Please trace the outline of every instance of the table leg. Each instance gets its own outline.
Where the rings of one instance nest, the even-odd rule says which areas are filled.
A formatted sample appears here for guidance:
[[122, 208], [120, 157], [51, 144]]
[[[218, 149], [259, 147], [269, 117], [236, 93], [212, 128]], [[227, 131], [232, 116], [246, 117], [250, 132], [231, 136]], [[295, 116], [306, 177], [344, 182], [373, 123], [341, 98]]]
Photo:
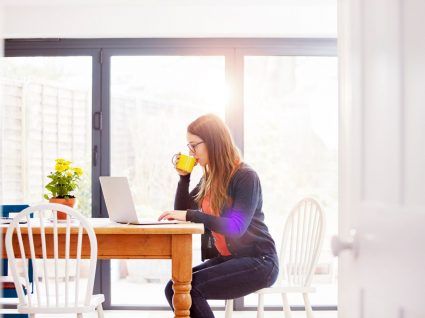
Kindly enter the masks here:
[[190, 295], [192, 275], [192, 235], [172, 235], [172, 275], [174, 295], [173, 298], [174, 313], [176, 318], [189, 318], [190, 316], [191, 297]]

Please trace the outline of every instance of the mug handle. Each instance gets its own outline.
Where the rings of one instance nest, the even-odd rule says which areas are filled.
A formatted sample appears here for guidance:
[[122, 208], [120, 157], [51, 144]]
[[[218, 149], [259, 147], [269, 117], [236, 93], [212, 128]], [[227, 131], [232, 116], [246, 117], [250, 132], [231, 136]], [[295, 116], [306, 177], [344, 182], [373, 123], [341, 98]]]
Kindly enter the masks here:
[[177, 156], [178, 158], [180, 155], [180, 153], [176, 153], [172, 158], [171, 162], [175, 167], [178, 160]]

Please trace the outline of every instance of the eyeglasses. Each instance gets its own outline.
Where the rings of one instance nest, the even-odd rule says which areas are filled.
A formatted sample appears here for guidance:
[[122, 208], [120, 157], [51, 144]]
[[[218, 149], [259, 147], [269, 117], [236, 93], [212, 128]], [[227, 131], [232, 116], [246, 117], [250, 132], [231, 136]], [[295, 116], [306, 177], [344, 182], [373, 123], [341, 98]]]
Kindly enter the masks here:
[[201, 144], [205, 142], [203, 141], [201, 141], [195, 144], [192, 144], [188, 143], [187, 146], [191, 152], [196, 153], [196, 147]]

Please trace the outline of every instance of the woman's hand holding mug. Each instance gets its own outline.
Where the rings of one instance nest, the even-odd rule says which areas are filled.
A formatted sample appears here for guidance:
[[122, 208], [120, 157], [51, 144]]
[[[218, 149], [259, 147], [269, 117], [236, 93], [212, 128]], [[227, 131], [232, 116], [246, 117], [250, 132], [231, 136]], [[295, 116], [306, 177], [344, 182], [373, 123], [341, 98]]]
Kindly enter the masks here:
[[196, 164], [196, 160], [194, 157], [187, 155], [179, 153], [176, 153], [172, 158], [172, 162], [176, 170], [179, 175], [184, 176], [189, 174], [192, 172], [193, 168]]

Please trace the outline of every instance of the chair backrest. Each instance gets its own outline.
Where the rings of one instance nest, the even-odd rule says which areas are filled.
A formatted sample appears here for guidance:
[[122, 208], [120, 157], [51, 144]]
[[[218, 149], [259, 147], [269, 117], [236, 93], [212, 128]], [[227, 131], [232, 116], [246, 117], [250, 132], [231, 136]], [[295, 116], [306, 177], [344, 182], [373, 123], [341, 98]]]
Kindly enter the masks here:
[[[5, 239], [5, 244], [11, 272], [16, 287], [19, 300], [19, 307], [38, 308], [42, 307], [61, 308], [74, 308], [81, 305], [86, 306], [90, 304], [93, 289], [97, 257], [97, 242], [94, 230], [86, 218], [72, 208], [59, 204], [48, 203], [26, 208], [15, 217], [8, 228]], [[35, 287], [33, 293], [26, 293], [19, 283], [20, 279], [17, 270], [19, 263], [24, 269], [27, 265], [26, 255], [30, 255], [33, 262], [33, 271]], [[83, 236], [85, 243], [90, 245], [90, 262], [85, 293], [81, 293], [80, 288], [80, 263], [83, 246]], [[65, 269], [65, 277], [59, 276], [60, 261], [64, 263]], [[57, 217], [58, 211], [66, 213], [66, 220], [60, 222]], [[29, 287], [28, 270], [24, 270], [24, 280]], [[49, 263], [53, 265], [53, 269], [48, 269]], [[53, 277], [54, 281], [50, 283], [49, 277]], [[23, 224], [19, 224], [20, 221], [27, 221]], [[88, 235], [88, 242], [84, 236]], [[72, 272], [73, 278], [69, 277]], [[75, 261], [70, 259], [75, 257]]]
[[325, 216], [318, 202], [311, 198], [304, 198], [293, 208], [287, 219], [285, 224], [280, 253], [279, 257], [281, 270], [281, 280], [284, 280], [286, 285], [304, 287], [310, 286], [321, 250], [325, 229]]

